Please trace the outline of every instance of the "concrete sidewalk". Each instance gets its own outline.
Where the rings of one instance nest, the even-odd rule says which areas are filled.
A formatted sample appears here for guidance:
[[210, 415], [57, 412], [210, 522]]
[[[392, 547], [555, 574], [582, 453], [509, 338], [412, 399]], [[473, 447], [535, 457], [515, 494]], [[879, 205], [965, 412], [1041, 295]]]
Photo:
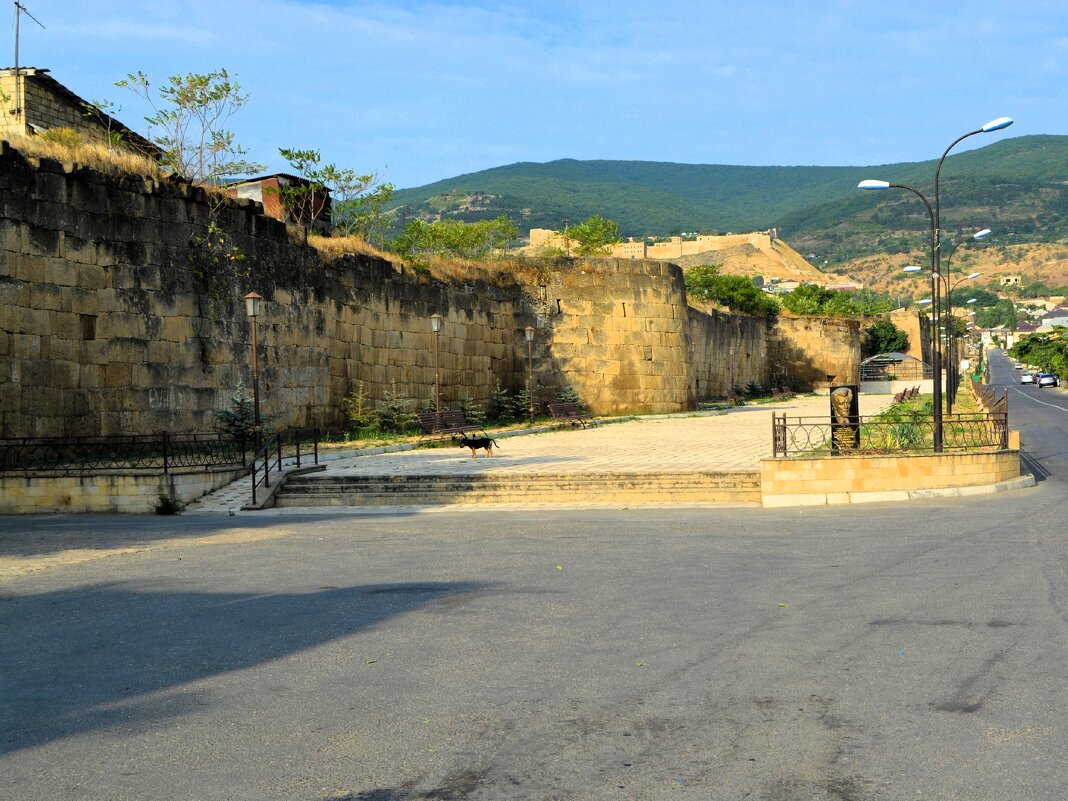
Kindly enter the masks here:
[[[646, 474], [691, 473], [701, 471], [750, 471], [759, 469], [760, 460], [772, 456], [772, 413], [804, 417], [829, 415], [828, 396], [809, 395], [779, 402], [685, 415], [654, 416], [616, 423], [604, 423], [588, 429], [560, 429], [539, 433], [500, 435], [494, 457], [471, 459], [470, 450], [458, 447], [408, 449], [396, 452], [359, 455], [349, 452], [329, 453], [319, 457], [326, 474], [342, 476], [445, 476], [455, 474], [544, 475], [593, 473]], [[188, 512], [233, 512], [251, 503], [250, 479], [243, 478], [189, 505]], [[874, 415], [893, 403], [890, 395], [861, 395], [860, 414]]]

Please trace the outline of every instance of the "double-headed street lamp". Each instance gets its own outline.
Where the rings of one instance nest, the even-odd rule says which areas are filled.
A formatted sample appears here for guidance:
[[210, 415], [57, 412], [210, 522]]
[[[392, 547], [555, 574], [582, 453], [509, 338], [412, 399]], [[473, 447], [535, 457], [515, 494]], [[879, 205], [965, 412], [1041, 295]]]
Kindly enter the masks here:
[[941, 452], [943, 443], [942, 370], [940, 344], [937, 340], [939, 317], [939, 282], [935, 276], [941, 276], [940, 230], [940, 173], [945, 158], [954, 147], [964, 139], [974, 135], [1001, 130], [1014, 123], [1011, 117], [999, 117], [987, 123], [980, 128], [960, 136], [947, 147], [937, 165], [935, 178], [934, 207], [919, 190], [909, 186], [878, 180], [866, 180], [859, 183], [858, 188], [866, 190], [903, 189], [917, 195], [924, 203], [928, 211], [931, 231], [930, 240], [932, 283], [932, 299], [934, 311], [934, 323], [932, 335], [932, 364], [934, 375], [934, 452]]
[[[950, 250], [946, 258], [946, 268], [943, 274], [938, 276], [941, 280], [941, 288], [945, 288], [945, 321], [947, 358], [946, 369], [947, 378], [946, 397], [946, 412], [951, 414], [956, 395], [957, 365], [955, 344], [956, 332], [952, 314], [952, 292], [963, 283], [978, 278], [982, 273], [974, 272], [950, 284], [952, 256], [960, 246], [969, 242], [980, 241], [991, 234], [991, 229], [983, 229], [966, 239], [958, 240]], [[917, 265], [909, 265], [902, 270], [907, 273], [921, 272], [923, 268]], [[969, 303], [974, 303], [976, 299], [972, 299]]]

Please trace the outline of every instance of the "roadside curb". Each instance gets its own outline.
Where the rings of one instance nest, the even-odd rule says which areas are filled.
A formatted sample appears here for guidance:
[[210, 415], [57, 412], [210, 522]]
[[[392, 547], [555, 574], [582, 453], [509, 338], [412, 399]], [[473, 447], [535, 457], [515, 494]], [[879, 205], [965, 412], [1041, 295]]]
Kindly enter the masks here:
[[1029, 473], [1016, 478], [992, 484], [942, 488], [860, 492], [788, 494], [763, 496], [762, 507], [767, 508], [836, 505], [888, 502], [902, 502], [914, 500], [927, 500], [939, 498], [979, 496], [1028, 488], [1037, 485], [1033, 475]]

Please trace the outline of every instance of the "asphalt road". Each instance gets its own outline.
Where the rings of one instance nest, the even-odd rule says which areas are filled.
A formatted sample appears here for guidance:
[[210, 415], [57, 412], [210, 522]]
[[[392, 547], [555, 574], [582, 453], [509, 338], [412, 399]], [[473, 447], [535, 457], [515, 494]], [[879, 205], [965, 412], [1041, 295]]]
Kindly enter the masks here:
[[[1065, 543], [1066, 418], [1060, 410], [1019, 399], [1010, 388], [1010, 415], [1045, 475], [1035, 488], [972, 499], [787, 510], [745, 509], [449, 512], [382, 516], [336, 513], [293, 517], [84, 517], [0, 518], [0, 552], [34, 539], [59, 553], [74, 539], [99, 548], [130, 543], [141, 549], [4, 578], [0, 584], [0, 797], [12, 799], [414, 801], [513, 799], [762, 799], [766, 801], [866, 801], [870, 799], [1063, 799], [1068, 780], [1068, 548]], [[1057, 394], [1033, 390], [1034, 399], [1059, 405]]]
[[1048, 474], [1068, 477], [1068, 393], [1063, 380], [1060, 388], [1040, 388], [1034, 385], [1023, 385], [1019, 383], [1021, 372], [1013, 369], [1012, 363], [1001, 350], [990, 353], [991, 383], [1001, 390], [1008, 389], [1009, 395], [1010, 425], [1021, 430], [1021, 445], [1025, 453], [1025, 466], [1041, 480]]

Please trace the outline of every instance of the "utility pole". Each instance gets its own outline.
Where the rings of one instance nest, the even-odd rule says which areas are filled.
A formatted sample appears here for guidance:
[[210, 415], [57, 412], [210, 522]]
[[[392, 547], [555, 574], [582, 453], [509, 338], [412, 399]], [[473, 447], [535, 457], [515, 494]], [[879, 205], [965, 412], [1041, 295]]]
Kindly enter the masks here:
[[22, 13], [26, 15], [43, 29], [43, 24], [29, 13], [28, 9], [17, 0], [13, 1], [16, 9], [15, 22], [14, 62], [15, 78], [15, 99], [16, 105], [15, 109], [16, 121], [22, 118], [24, 94], [22, 87], [19, 59], [20, 29], [20, 21]]

